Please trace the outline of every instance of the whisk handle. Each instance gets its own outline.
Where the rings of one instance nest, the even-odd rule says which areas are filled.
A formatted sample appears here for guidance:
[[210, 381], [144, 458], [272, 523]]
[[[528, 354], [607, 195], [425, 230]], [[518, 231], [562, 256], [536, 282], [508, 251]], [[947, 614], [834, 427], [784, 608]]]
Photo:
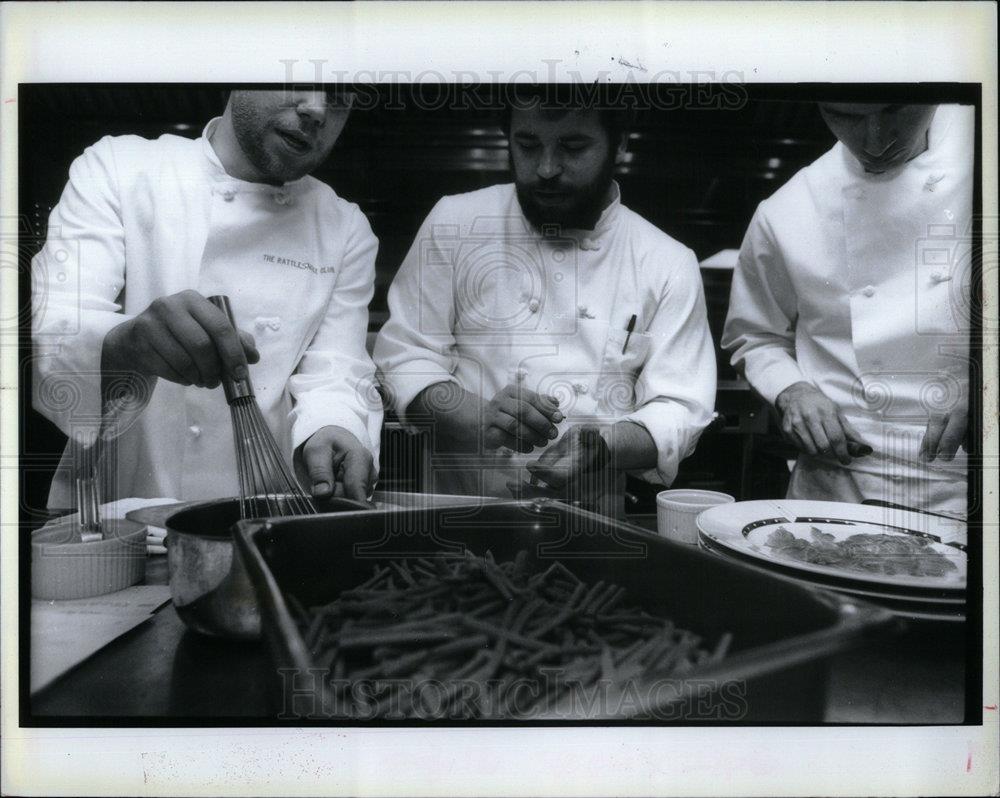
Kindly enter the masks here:
[[[254, 392], [249, 377], [238, 381], [227, 374], [222, 377], [222, 385], [227, 402], [231, 404], [238, 399], [248, 397], [254, 397]], [[235, 331], [236, 325], [229, 299], [226, 295], [215, 295], [208, 297], [208, 301], [223, 311]]]

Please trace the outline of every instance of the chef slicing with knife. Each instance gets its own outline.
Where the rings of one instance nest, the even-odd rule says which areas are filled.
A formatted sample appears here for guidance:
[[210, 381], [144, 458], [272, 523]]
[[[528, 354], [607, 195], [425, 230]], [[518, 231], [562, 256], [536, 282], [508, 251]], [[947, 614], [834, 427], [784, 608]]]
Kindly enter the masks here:
[[623, 513], [623, 475], [629, 471], [650, 482], [670, 484], [713, 414], [716, 369], [697, 260], [691, 251], [624, 206], [613, 173], [626, 154], [625, 115], [601, 93], [585, 98], [590, 86], [524, 87], [511, 98], [506, 124], [514, 183], [441, 199], [426, 218], [389, 291], [390, 316], [376, 341], [375, 360], [397, 411], [405, 421], [432, 427], [435, 452], [445, 455], [434, 474], [436, 491], [501, 496], [551, 495], [578, 500], [611, 515]]
[[755, 389], [779, 412], [784, 432], [800, 450], [787, 498], [856, 502], [875, 500], [965, 517], [967, 497], [965, 442], [968, 415], [970, 298], [968, 269], [971, 240], [974, 108], [957, 106], [822, 103], [819, 110], [839, 143], [759, 205], [745, 238], [733, 280], [730, 307], [722, 342]]
[[[155, 141], [133, 136], [104, 137], [74, 161], [67, 186], [50, 217], [48, 241], [33, 262], [34, 406], [71, 438], [50, 493], [50, 507], [73, 507], [71, 464], [74, 446], [93, 439], [99, 427], [114, 443], [106, 499], [167, 496], [185, 500], [236, 495], [238, 489], [229, 408], [219, 387], [221, 377], [251, 375], [265, 419], [289, 461], [294, 458], [300, 480], [318, 499], [337, 493], [364, 500], [374, 485], [382, 414], [373, 392], [374, 367], [366, 351], [367, 307], [372, 294], [377, 241], [361, 211], [309, 174], [326, 161], [348, 118], [352, 96], [326, 90], [232, 91], [223, 116], [210, 121], [197, 141], [165, 134]], [[229, 295], [238, 329], [206, 297], [215, 294]]]

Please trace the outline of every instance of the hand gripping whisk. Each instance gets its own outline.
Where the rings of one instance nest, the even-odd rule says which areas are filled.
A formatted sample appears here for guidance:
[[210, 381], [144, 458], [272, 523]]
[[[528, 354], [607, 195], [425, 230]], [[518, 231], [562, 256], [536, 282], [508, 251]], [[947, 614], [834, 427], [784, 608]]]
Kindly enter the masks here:
[[[300, 489], [286, 462], [265, 420], [258, 404], [249, 378], [238, 380], [226, 374], [221, 381], [231, 413], [241, 496], [241, 519], [277, 516], [313, 514], [317, 512], [310, 498]], [[236, 327], [228, 296], [210, 296], [208, 300], [225, 313], [231, 324]]]

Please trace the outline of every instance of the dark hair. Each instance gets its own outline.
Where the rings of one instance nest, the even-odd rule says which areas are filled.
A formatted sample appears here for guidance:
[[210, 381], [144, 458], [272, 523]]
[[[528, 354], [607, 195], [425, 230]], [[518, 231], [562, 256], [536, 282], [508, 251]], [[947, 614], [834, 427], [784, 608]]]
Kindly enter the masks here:
[[503, 98], [503, 108], [501, 125], [504, 133], [509, 139], [512, 111], [539, 107], [542, 111], [561, 112], [597, 110], [601, 124], [608, 134], [611, 147], [615, 147], [622, 136], [632, 125], [633, 110], [620, 100], [620, 91], [616, 97], [609, 87], [601, 84], [560, 83], [556, 84], [517, 84], [508, 86]]

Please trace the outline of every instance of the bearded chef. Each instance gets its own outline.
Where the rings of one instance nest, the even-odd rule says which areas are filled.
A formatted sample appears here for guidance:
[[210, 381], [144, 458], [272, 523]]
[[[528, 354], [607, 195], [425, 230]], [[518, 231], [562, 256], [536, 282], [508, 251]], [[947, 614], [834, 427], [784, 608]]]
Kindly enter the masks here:
[[[330, 91], [232, 91], [223, 116], [210, 121], [196, 141], [167, 134], [153, 141], [134, 136], [104, 137], [73, 162], [67, 187], [50, 217], [47, 243], [33, 261], [34, 406], [71, 438], [50, 493], [50, 507], [72, 507], [73, 458], [96, 441], [105, 445], [105, 498], [167, 496], [185, 500], [235, 495], [239, 490], [229, 409], [219, 385], [224, 375], [251, 377], [262, 412], [289, 464], [293, 460], [305, 485], [317, 499], [340, 493], [360, 500], [369, 495], [375, 476], [381, 419], [381, 404], [372, 403], [374, 367], [366, 351], [367, 307], [372, 294], [377, 241], [360, 209], [308, 174], [324, 163], [348, 119], [351, 98]], [[228, 294], [238, 329], [205, 297]]]
[[550, 96], [536, 88], [524, 88], [510, 105], [507, 127], [514, 182], [441, 199], [428, 215], [389, 290], [390, 318], [379, 333], [374, 352], [381, 379], [403, 421], [432, 427], [435, 490], [507, 497], [540, 494], [580, 499], [605, 514], [621, 515], [624, 475], [627, 471], [655, 483], [670, 484], [712, 415], [716, 369], [697, 260], [692, 252], [622, 204], [613, 168], [624, 161], [627, 137], [621, 115], [569, 95]]
[[801, 450], [788, 491], [788, 497], [856, 502], [875, 500], [958, 516], [966, 515], [967, 461], [961, 448], [967, 432], [969, 369], [969, 295], [974, 126], [974, 108], [955, 106], [823, 103], [819, 110], [839, 143], [758, 206], [745, 238], [734, 277], [723, 343], [756, 390], [775, 406], [787, 437]]

